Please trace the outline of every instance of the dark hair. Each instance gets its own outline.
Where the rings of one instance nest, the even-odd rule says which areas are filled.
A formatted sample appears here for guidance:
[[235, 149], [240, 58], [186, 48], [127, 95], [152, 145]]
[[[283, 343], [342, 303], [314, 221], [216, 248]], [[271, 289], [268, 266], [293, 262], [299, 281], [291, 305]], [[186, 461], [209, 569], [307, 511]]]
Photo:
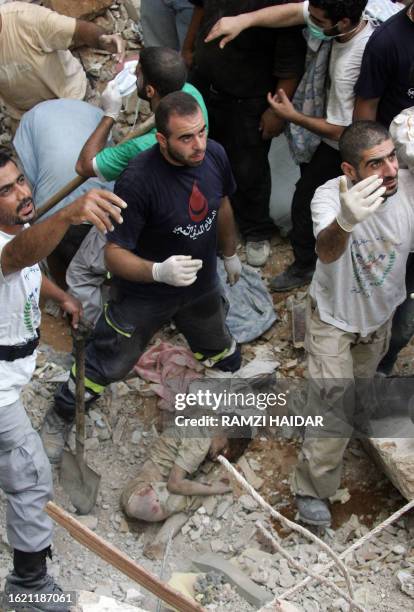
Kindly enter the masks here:
[[153, 86], [161, 98], [162, 97], [172, 92], [181, 90], [185, 83], [187, 74], [185, 64], [180, 54], [175, 50], [165, 47], [147, 47], [140, 52], [140, 63], [145, 84]]
[[10, 152], [5, 149], [0, 149], [0, 167], [4, 167], [7, 163], [11, 162], [15, 163], [15, 162]]
[[323, 10], [326, 18], [330, 20], [335, 24], [340, 20], [346, 18], [350, 19], [352, 24], [358, 23], [367, 4], [367, 0], [310, 0], [310, 6]]
[[174, 114], [183, 117], [196, 115], [195, 114], [201, 109], [194, 97], [184, 92], [178, 91], [169, 94], [162, 98], [155, 112], [155, 122], [157, 130], [166, 137], [168, 137], [170, 133], [168, 125], [169, 123], [170, 116]]
[[374, 121], [362, 120], [357, 121], [346, 127], [341, 136], [339, 142], [339, 150], [343, 161], [350, 163], [352, 166], [357, 167], [362, 159], [362, 152], [380, 144], [391, 137], [387, 129], [381, 124]]

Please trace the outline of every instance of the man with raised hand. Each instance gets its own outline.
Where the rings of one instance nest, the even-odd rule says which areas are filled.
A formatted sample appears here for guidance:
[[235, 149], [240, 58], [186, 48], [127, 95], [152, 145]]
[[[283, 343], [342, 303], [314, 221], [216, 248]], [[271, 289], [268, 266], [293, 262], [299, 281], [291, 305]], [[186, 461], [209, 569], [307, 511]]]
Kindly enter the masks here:
[[25, 609], [47, 612], [68, 612], [70, 606], [60, 588], [47, 573], [46, 558], [51, 556], [52, 522], [43, 509], [54, 493], [50, 466], [39, 437], [33, 428], [20, 398], [21, 389], [29, 382], [35, 368], [40, 320], [39, 297], [54, 299], [65, 312], [72, 316], [72, 326], [77, 327], [82, 305], [41, 274], [38, 262], [47, 257], [60, 241], [71, 224], [92, 223], [104, 232], [113, 229], [112, 221], [122, 222], [120, 211], [126, 204], [117, 196], [104, 190], [91, 191], [46, 220], [30, 227], [26, 225], [35, 218], [36, 212], [29, 185], [19, 167], [7, 153], [0, 152], [0, 308], [2, 315], [0, 327], [0, 486], [7, 497], [7, 528], [8, 540], [13, 550], [13, 569], [6, 579], [4, 604], [9, 609], [21, 609], [15, 602], [26, 602]]
[[371, 379], [388, 347], [393, 314], [405, 297], [405, 267], [409, 252], [414, 249], [413, 177], [408, 170], [399, 170], [394, 144], [386, 128], [372, 121], [359, 121], [345, 129], [339, 141], [344, 176], [332, 179], [316, 190], [311, 206], [318, 259], [309, 292], [305, 346], [307, 352], [310, 384], [306, 410], [310, 413], [324, 416], [323, 430], [307, 427], [301, 455], [292, 481], [301, 519], [310, 524], [329, 525], [331, 518], [327, 499], [334, 495], [340, 484], [342, 458], [351, 433], [354, 408], [353, 378]]
[[[183, 334], [196, 358], [206, 365], [229, 371], [238, 370], [241, 362], [240, 350], [225, 325], [225, 312], [217, 275], [217, 247], [222, 254], [229, 283], [238, 282], [242, 266], [236, 253], [237, 242], [233, 215], [229, 200], [235, 185], [226, 154], [219, 144], [207, 139], [206, 123], [200, 107], [192, 96], [183, 92], [174, 92], [163, 98], [156, 109], [157, 144], [134, 158], [116, 184], [115, 191], [128, 205], [122, 232], [117, 229], [109, 235], [105, 252], [107, 268], [114, 275], [113, 288], [117, 293], [106, 305], [96, 325], [94, 335], [86, 349], [86, 402], [96, 399], [109, 383], [122, 379], [132, 368], [155, 333], [172, 319]], [[57, 391], [54, 407], [47, 414], [41, 433], [45, 449], [51, 462], [59, 462], [67, 434], [75, 415], [75, 373], [72, 369], [70, 380]]]

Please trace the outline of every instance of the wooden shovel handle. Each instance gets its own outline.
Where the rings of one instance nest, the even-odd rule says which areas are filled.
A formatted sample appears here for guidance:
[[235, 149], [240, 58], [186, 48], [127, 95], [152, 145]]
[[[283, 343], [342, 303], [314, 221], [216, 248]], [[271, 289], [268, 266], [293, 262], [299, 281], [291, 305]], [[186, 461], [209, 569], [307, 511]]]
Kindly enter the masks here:
[[121, 551], [85, 526], [53, 502], [48, 502], [45, 509], [49, 516], [56, 522], [67, 530], [73, 538], [133, 580], [168, 604], [181, 612], [204, 612], [204, 608], [192, 600], [161, 581], [150, 572], [131, 559]]

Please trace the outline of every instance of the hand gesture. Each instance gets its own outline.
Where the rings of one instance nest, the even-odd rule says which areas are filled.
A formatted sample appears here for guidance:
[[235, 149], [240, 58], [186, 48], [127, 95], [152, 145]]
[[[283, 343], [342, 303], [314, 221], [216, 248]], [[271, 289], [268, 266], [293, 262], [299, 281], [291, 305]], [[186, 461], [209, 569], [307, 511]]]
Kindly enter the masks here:
[[367, 218], [375, 212], [385, 199], [381, 196], [385, 193], [386, 189], [381, 178], [376, 175], [372, 175], [354, 185], [348, 190], [347, 180], [345, 176], [341, 176], [339, 185], [341, 210], [336, 219], [339, 226], [346, 232], [352, 232], [354, 226]]
[[242, 269], [242, 265], [240, 260], [237, 254], [235, 254], [229, 257], [224, 256], [223, 259], [224, 266], [227, 274], [227, 281], [230, 286], [234, 285], [240, 278], [241, 273]]
[[221, 36], [223, 36], [219, 43], [219, 47], [222, 49], [232, 40], [238, 36], [247, 26], [245, 19], [246, 15], [241, 14], [241, 15], [233, 17], [224, 17], [217, 21], [215, 25], [212, 27], [204, 41], [206, 43], [210, 42]]
[[192, 284], [196, 281], [198, 271], [202, 266], [202, 260], [192, 259], [190, 255], [186, 256], [182, 255], [175, 255], [170, 257], [163, 262], [153, 264], [152, 272], [153, 278], [155, 281], [178, 287], [181, 286], [188, 286]]
[[85, 222], [88, 222], [96, 226], [98, 230], [105, 234], [114, 229], [113, 222], [122, 223], [123, 219], [120, 210], [127, 207], [126, 203], [112, 192], [100, 189], [94, 189], [78, 198], [64, 209], [64, 214], [68, 216], [69, 222], [73, 225], [79, 225]]
[[267, 99], [270, 106], [275, 114], [281, 119], [288, 121], [294, 122], [295, 117], [297, 112], [292, 103], [288, 97], [283, 89], [279, 89], [275, 96], [268, 92]]

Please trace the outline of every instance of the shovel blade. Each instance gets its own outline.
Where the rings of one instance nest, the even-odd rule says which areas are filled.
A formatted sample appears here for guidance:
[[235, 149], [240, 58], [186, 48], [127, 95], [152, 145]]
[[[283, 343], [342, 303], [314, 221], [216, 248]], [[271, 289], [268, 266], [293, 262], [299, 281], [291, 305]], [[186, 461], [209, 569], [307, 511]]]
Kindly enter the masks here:
[[80, 461], [77, 457], [70, 452], [65, 450], [62, 457], [60, 477], [60, 482], [63, 488], [68, 495], [72, 504], [81, 515], [88, 514], [93, 508], [96, 502], [101, 476], [89, 467], [84, 461]]

